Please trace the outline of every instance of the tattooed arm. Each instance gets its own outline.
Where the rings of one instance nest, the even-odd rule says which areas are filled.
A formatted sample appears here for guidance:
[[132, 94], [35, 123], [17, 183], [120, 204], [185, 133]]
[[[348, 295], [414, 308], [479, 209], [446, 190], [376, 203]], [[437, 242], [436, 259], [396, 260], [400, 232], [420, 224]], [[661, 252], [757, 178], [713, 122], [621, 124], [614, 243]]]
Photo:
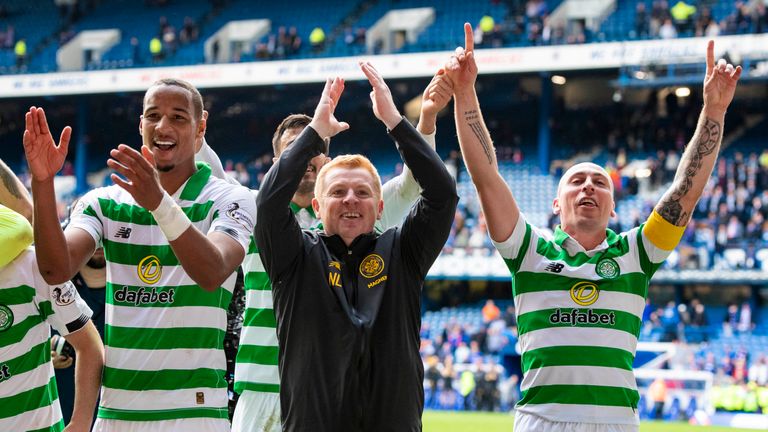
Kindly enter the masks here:
[[693, 211], [713, 170], [722, 140], [725, 112], [733, 98], [736, 86], [741, 73], [741, 66], [734, 67], [721, 58], [716, 65], [714, 59], [714, 41], [709, 41], [707, 49], [707, 70], [704, 82], [704, 105], [693, 137], [686, 148], [679, 165], [672, 185], [654, 209], [667, 221], [678, 226], [685, 226], [689, 222]]
[[491, 138], [482, 116], [475, 88], [475, 82], [478, 72], [474, 57], [472, 27], [465, 23], [465, 48], [458, 48], [445, 68], [447, 77], [453, 81], [455, 108], [455, 119], [460, 147], [467, 168], [477, 191], [486, 220], [491, 239], [502, 243], [510, 237], [519, 218], [519, 209], [511, 191], [499, 172], [495, 152]]
[[0, 162], [0, 203], [22, 215], [31, 223], [33, 219], [33, 208], [30, 194], [13, 172], [1, 159]]

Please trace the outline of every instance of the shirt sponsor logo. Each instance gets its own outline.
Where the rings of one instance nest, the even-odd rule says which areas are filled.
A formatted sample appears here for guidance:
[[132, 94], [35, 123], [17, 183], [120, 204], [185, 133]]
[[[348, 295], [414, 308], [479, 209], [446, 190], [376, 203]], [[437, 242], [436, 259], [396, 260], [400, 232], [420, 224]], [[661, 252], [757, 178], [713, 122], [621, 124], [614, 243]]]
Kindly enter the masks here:
[[385, 275], [380, 277], [379, 278], [372, 282], [367, 284], [367, 285], [369, 289], [381, 283], [386, 281], [388, 277], [389, 276]]
[[613, 311], [606, 313], [602, 313], [596, 312], [591, 309], [583, 310], [574, 308], [571, 311], [558, 309], [548, 317], [551, 324], [570, 324], [571, 326], [582, 325], [598, 325], [598, 324], [615, 326], [615, 314]]
[[620, 270], [619, 266], [616, 261], [610, 258], [604, 258], [599, 260], [595, 267], [596, 273], [601, 277], [607, 279], [613, 279], [617, 278], [620, 274]]
[[14, 320], [14, 316], [12, 310], [8, 306], [0, 304], [0, 332], [4, 331], [8, 329], [12, 326]]
[[145, 287], [140, 287], [137, 291], [129, 290], [127, 286], [123, 286], [122, 288], [114, 292], [113, 298], [115, 302], [128, 303], [138, 306], [144, 304], [150, 304], [157, 303], [170, 304], [174, 302], [174, 296], [175, 292], [172, 288], [167, 291], [162, 291], [158, 292], [156, 286], [149, 290]]
[[239, 224], [250, 231], [253, 231], [253, 222], [249, 215], [245, 212], [240, 209], [240, 205], [235, 202], [229, 204], [225, 212], [228, 217], [232, 219]]
[[599, 288], [595, 283], [588, 281], [582, 281], [573, 285], [570, 290], [570, 297], [578, 306], [589, 306], [595, 303], [599, 297]]
[[0, 382], [7, 380], [11, 378], [11, 373], [10, 375], [9, 366], [6, 364], [2, 364], [4, 365], [0, 365]]
[[126, 227], [122, 226], [124, 227], [120, 227], [114, 237], [116, 238], [120, 238], [127, 239], [129, 238], [132, 231], [132, 228]]
[[160, 263], [159, 258], [153, 255], [149, 255], [141, 260], [137, 267], [138, 278], [143, 282], [151, 285], [157, 283], [160, 279], [162, 275], [162, 267]]
[[383, 259], [379, 255], [375, 254], [370, 254], [362, 260], [360, 265], [359, 270], [362, 275], [367, 278], [373, 278], [379, 275], [384, 269], [385, 264]]
[[53, 299], [57, 305], [64, 306], [68, 305], [74, 302], [76, 297], [76, 289], [72, 283], [67, 283], [54, 287], [51, 292]]

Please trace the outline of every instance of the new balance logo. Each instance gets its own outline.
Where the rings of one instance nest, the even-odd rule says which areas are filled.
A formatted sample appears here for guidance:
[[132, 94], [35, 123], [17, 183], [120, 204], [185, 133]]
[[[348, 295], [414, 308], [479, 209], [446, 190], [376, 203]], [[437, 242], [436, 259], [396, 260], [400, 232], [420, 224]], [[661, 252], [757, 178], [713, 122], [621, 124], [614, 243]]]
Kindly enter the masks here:
[[564, 264], [552, 262], [546, 266], [544, 270], [550, 272], [557, 273], [561, 273], [562, 269], [564, 268]]
[[124, 227], [120, 227], [120, 228], [114, 237], [116, 238], [120, 238], [127, 239], [129, 238], [132, 230], [132, 228]]

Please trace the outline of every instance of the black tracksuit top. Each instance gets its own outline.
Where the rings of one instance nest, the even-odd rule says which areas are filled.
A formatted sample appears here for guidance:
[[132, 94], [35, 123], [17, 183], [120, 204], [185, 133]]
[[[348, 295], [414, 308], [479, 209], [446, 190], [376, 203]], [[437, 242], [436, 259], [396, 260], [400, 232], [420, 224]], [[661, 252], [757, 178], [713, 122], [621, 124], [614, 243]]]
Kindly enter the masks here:
[[279, 345], [280, 393], [283, 429], [287, 432], [420, 431], [423, 406], [423, 367], [419, 353], [421, 316], [420, 303], [421, 290], [426, 274], [447, 240], [458, 200], [455, 183], [437, 154], [404, 119], [389, 134], [398, 143], [400, 154], [422, 189], [421, 195], [401, 224], [382, 233], [361, 235], [348, 248], [339, 237], [301, 230], [289, 205], [310, 160], [324, 151], [325, 143], [311, 127], [307, 127], [267, 173], [257, 198], [258, 215], [255, 235], [261, 257], [272, 284]]

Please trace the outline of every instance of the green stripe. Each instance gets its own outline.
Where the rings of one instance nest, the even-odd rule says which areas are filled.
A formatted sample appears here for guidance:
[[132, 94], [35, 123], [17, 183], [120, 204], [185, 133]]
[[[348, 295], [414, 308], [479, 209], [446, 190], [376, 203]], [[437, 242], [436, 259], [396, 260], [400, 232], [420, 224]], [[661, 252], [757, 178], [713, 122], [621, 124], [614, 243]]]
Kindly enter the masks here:
[[279, 384], [266, 384], [249, 382], [237, 381], [234, 386], [234, 390], [241, 395], [246, 390], [250, 391], [268, 393], [280, 393], [280, 388]]
[[650, 277], [660, 268], [663, 262], [655, 263], [651, 262], [647, 254], [643, 241], [643, 236], [642, 234], [645, 224], [641, 224], [637, 231], [637, 241], [640, 259], [641, 267], [646, 274]]
[[248, 308], [244, 313], [244, 319], [243, 326], [260, 327], [277, 328], [276, 321], [273, 309], [258, 309]]
[[49, 427], [45, 427], [40, 429], [30, 430], [26, 432], [61, 432], [64, 428], [64, 423], [62, 418], [58, 423]]
[[41, 301], [39, 304], [39, 308], [40, 314], [43, 320], [47, 319], [49, 317], [54, 314], [54, 312], [52, 308], [52, 305], [50, 301]]
[[121, 243], [112, 241], [108, 239], [102, 239], [106, 260], [111, 263], [137, 266], [145, 257], [152, 255], [156, 256], [163, 267], [174, 266], [180, 265], [170, 245], [143, 245], [131, 243]]
[[227, 388], [225, 377], [226, 371], [207, 368], [202, 368], [190, 370], [179, 370], [167, 369], [156, 371], [137, 371], [104, 367], [103, 384], [106, 388], [134, 391], [165, 390], [177, 390], [195, 388]]
[[518, 251], [516, 258], [509, 260], [505, 260], [512, 274], [515, 274], [520, 268], [522, 262], [525, 257], [531, 239], [532, 233], [532, 229], [531, 225], [526, 222], [525, 225], [525, 232], [522, 243]]
[[37, 315], [32, 315], [17, 324], [12, 325], [12, 327], [7, 330], [0, 333], [0, 348], [6, 347], [20, 342], [25, 337], [27, 333], [37, 325], [41, 324], [43, 321], [41, 316]]
[[[140, 206], [131, 204], [119, 203], [111, 199], [105, 198], [98, 198], [100, 209], [105, 218], [118, 222], [149, 226], [157, 224], [154, 218], [149, 211]], [[206, 219], [213, 205], [213, 201], [208, 201], [204, 203], [195, 203], [188, 207], [181, 208], [191, 222], [198, 222]]]
[[598, 253], [591, 257], [583, 252], [578, 252], [573, 256], [569, 256], [568, 252], [563, 248], [559, 248], [554, 241], [548, 241], [543, 238], [538, 238], [536, 249], [537, 253], [547, 259], [553, 261], [561, 261], [572, 267], [577, 267], [587, 263], [591, 263], [595, 264], [602, 259], [607, 258], [614, 258], [622, 256], [629, 252], [629, 245], [626, 236], [621, 236], [618, 241], [601, 253]]
[[0, 398], [0, 418], [8, 418], [43, 407], [49, 406], [52, 402], [58, 398], [55, 377], [52, 377], [46, 385], [34, 388], [8, 397]]
[[180, 199], [190, 201], [194, 201], [207, 183], [211, 175], [211, 169], [209, 165], [204, 162], [198, 161], [196, 163], [197, 171], [190, 177], [180, 195]]
[[522, 271], [514, 275], [515, 285], [515, 295], [537, 292], [552, 291], [569, 291], [574, 284], [584, 281], [595, 283], [601, 291], [616, 292], [632, 294], [642, 296], [645, 292], [649, 282], [648, 278], [645, 274], [637, 272], [623, 274], [615, 279], [609, 279], [589, 280], [548, 273], [539, 273], [527, 271]]
[[[572, 327], [572, 323], [562, 323], [562, 316], [570, 314], [572, 310], [576, 310], [587, 315], [591, 310], [593, 318], [597, 314], [608, 316], [613, 313], [614, 319], [614, 324], [604, 324], [600, 322], [592, 323], [577, 323], [575, 327], [582, 328], [602, 328], [619, 330], [627, 332], [638, 337], [642, 320], [635, 315], [622, 311], [606, 309], [574, 308], [556, 308], [554, 309], [544, 309], [532, 312], [524, 313], [518, 317], [518, 331], [520, 335], [537, 330], [549, 328]], [[550, 319], [557, 318], [556, 313], [559, 309], [561, 313], [557, 323], [552, 323]]]
[[254, 236], [251, 236], [250, 239], [247, 254], [250, 254], [259, 253], [259, 249], [256, 243]]
[[105, 324], [105, 344], [111, 347], [137, 349], [174, 349], [178, 348], [199, 349], [222, 349], [225, 333], [224, 329], [204, 328], [164, 328], [160, 329], [144, 328], [118, 327]]
[[609, 367], [632, 371], [632, 367], [634, 358], [633, 354], [627, 351], [615, 348], [591, 346], [551, 346], [523, 352], [521, 363], [524, 374], [530, 369], [553, 366], [590, 366]]
[[245, 274], [244, 283], [244, 290], [260, 290], [267, 291], [271, 290], [271, 285], [268, 276], [266, 272], [249, 272]]
[[[190, 285], [153, 287], [139, 286], [117, 285], [111, 283], [107, 283], [106, 303], [120, 306], [141, 307], [168, 307], [201, 306], [214, 307], [227, 310], [231, 301], [232, 295], [227, 289], [220, 287], [211, 292], [206, 291], [197, 285]], [[173, 291], [173, 303], [161, 303], [158, 296], [154, 302], [137, 304], [126, 300], [122, 291], [125, 286], [127, 292], [138, 293], [141, 289], [142, 295], [145, 299], [152, 300], [152, 290], [155, 290], [155, 294], [166, 293]], [[115, 298], [115, 292], [119, 292], [122, 301], [117, 301]], [[166, 296], [166, 300], [172, 297]]]
[[240, 345], [237, 352], [236, 361], [238, 363], [249, 363], [274, 366], [278, 365], [278, 354], [279, 348], [275, 346], [247, 345]]
[[639, 393], [635, 390], [619, 387], [584, 385], [549, 385], [534, 387], [522, 393], [522, 398], [517, 405], [554, 403], [569, 404], [627, 407], [636, 408], [639, 398]]
[[26, 304], [33, 301], [35, 293], [35, 289], [26, 285], [21, 285], [21, 286], [10, 288], [4, 288], [0, 289], [0, 304], [8, 306], [15, 305]]
[[83, 210], [83, 214], [89, 216], [97, 218], [101, 222], [100, 218], [93, 208], [89, 205]]
[[170, 420], [190, 418], [203, 418], [228, 419], [228, 412], [227, 408], [193, 408], [150, 411], [151, 410], [142, 411], [124, 410], [99, 407], [98, 414], [99, 418], [129, 421], [155, 421]]
[[8, 367], [8, 371], [12, 376], [17, 375], [31, 371], [42, 365], [46, 365], [51, 359], [50, 354], [51, 350], [50, 346], [50, 342], [48, 338], [43, 342], [30, 348], [27, 352], [15, 358], [8, 360], [3, 360], [2, 363]]

